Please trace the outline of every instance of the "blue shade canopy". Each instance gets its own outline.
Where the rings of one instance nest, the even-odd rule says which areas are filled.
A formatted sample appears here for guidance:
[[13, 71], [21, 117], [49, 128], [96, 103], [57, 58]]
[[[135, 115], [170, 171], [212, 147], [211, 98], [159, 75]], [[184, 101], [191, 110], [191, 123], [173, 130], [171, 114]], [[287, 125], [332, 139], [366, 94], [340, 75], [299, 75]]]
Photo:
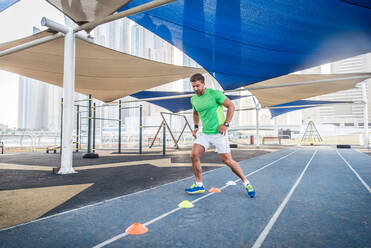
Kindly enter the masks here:
[[308, 108], [317, 107], [324, 105], [331, 104], [337, 104], [352, 103], [348, 101], [325, 101], [305, 100], [297, 100], [299, 101], [295, 101], [283, 104], [273, 106], [269, 108], [272, 118], [276, 117], [283, 114], [294, 111]]
[[0, 12], [1, 12], [9, 7], [19, 1], [20, 0], [0, 0]]
[[[283, 1], [261, 0], [180, 0], [164, 6], [142, 13], [128, 17], [178, 48], [197, 62], [217, 79], [225, 90], [236, 88], [326, 63], [369, 52], [371, 51], [371, 11], [369, 1], [353, 0], [346, 1], [338, 0], [287, 0]], [[145, 3], [150, 0], [134, 0], [119, 11]]]
[[[158, 100], [151, 100], [147, 102], [160, 106], [174, 113], [180, 112], [181, 111], [190, 110], [192, 107], [190, 101], [190, 97], [185, 97], [181, 98]], [[130, 96], [140, 99], [142, 99], [156, 97], [177, 96], [188, 94], [194, 94], [194, 92], [179, 92], [159, 91], [144, 91], [137, 93]], [[241, 98], [247, 96], [229, 95], [225, 95], [231, 100], [233, 100]]]

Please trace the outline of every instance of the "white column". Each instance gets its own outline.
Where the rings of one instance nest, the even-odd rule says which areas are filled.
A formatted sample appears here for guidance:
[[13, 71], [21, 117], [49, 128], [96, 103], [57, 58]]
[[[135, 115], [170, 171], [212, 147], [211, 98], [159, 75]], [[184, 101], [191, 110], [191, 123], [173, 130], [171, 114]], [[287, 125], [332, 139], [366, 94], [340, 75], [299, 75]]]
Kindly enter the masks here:
[[[103, 146], [103, 128], [104, 120], [100, 119], [100, 147], [102, 150]], [[103, 109], [103, 107], [100, 107], [100, 117], [103, 118], [104, 118]]]
[[256, 142], [255, 140], [256, 144], [256, 147], [259, 147], [260, 143], [259, 138], [259, 115], [260, 105], [256, 98], [254, 97], [253, 96], [253, 100], [255, 104], [256, 114]]
[[73, 147], [73, 128], [74, 118], [73, 114], [74, 96], [75, 65], [75, 37], [73, 32], [73, 28], [68, 28], [68, 32], [65, 34], [64, 49], [64, 69], [63, 92], [64, 96], [63, 117], [64, 115], [62, 130], [63, 128], [62, 144], [62, 148], [61, 167], [57, 174], [70, 174], [75, 172], [72, 166]]
[[257, 105], [256, 112], [256, 145], [258, 148], [260, 144], [259, 137], [259, 108]]
[[279, 134], [278, 133], [278, 122], [277, 117], [274, 117], [273, 119], [274, 121], [274, 125], [275, 135], [277, 138]]
[[367, 148], [369, 146], [368, 131], [368, 100], [367, 96], [366, 89], [367, 80], [362, 83], [362, 93], [364, 105], [363, 107], [364, 125], [364, 143]]

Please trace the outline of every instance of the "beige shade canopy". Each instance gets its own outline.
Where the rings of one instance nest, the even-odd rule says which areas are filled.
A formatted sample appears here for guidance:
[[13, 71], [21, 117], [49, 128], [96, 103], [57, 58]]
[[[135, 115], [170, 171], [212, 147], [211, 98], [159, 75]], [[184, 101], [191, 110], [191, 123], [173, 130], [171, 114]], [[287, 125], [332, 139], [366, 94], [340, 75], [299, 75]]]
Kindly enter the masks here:
[[[262, 107], [267, 107], [281, 104], [303, 99], [349, 89], [353, 88], [356, 84], [365, 80], [371, 76], [371, 73], [352, 73], [348, 74], [291, 74], [267, 80], [245, 87], [247, 89], [251, 88], [250, 92], [257, 97]], [[274, 86], [276, 85], [300, 83], [301, 82], [308, 82], [309, 84], [293, 85], [283, 87], [260, 89], [252, 89], [262, 86]], [[320, 83], [309, 83], [318, 81], [319, 80], [323, 81]]]
[[[137, 57], [106, 48], [101, 46], [76, 39], [76, 58], [75, 81], [75, 91], [85, 94], [91, 94], [95, 98], [107, 102], [144, 90], [188, 77], [195, 73], [205, 73], [205, 69], [180, 66], [157, 62]], [[0, 57], [0, 69], [18, 74], [62, 87], [63, 85], [63, 65], [64, 37], [52, 41], [14, 53]], [[0, 51], [7, 49], [31, 40], [50, 35], [45, 31], [27, 38], [2, 44], [0, 44]]]
[[113, 13], [120, 8], [130, 2], [130, 0], [46, 0], [51, 4], [57, 8], [68, 16], [77, 23], [81, 24], [105, 17]]
[[[92, 94], [94, 98], [108, 102], [154, 87], [188, 77], [195, 73], [206, 73], [205, 69], [199, 68], [177, 66], [153, 61], [133, 56], [80, 40], [76, 38], [76, 54], [75, 91], [85, 94]], [[352, 88], [358, 83], [371, 76], [371, 73], [352, 73], [350, 74], [291, 74], [259, 82], [246, 87], [253, 95], [257, 97], [262, 107], [267, 107], [339, 91]], [[63, 37], [58, 39], [11, 54], [0, 57], [0, 69], [8, 71], [59, 86], [63, 87], [63, 53], [64, 41]], [[0, 45], [0, 51], [52, 34], [45, 31], [26, 38], [6, 43]], [[256, 89], [258, 87], [267, 86], [271, 87], [286, 84], [291, 84], [303, 82], [313, 82], [326, 80], [326, 82], [272, 88]]]

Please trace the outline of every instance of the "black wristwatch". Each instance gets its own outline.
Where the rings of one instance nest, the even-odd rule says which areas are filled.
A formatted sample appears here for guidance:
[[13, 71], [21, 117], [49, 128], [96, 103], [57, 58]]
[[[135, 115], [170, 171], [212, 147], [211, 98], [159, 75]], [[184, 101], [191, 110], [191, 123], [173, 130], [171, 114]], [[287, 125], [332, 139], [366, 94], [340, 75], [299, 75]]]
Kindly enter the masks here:
[[229, 123], [228, 122], [224, 122], [224, 126], [229, 127]]
[[198, 125], [194, 125], [194, 129], [198, 129], [199, 126]]

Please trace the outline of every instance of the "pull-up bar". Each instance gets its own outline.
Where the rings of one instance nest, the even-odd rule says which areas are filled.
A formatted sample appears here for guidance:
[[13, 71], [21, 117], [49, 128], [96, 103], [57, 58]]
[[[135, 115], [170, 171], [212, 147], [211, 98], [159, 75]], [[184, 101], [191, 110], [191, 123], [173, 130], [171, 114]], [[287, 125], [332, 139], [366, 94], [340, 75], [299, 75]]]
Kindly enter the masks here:
[[[138, 107], [140, 111], [139, 118], [139, 153], [142, 154], [142, 120], [143, 116], [142, 105], [129, 107], [122, 107], [122, 103], [121, 105], [120, 100], [118, 104], [108, 104], [110, 105], [105, 104], [98, 106], [94, 103], [92, 107], [92, 97], [93, 96], [89, 95], [88, 102], [87, 111], [78, 111], [77, 116], [78, 120], [82, 118], [78, 115], [83, 112], [88, 112], [89, 114], [87, 118], [88, 120], [88, 146], [87, 153], [82, 157], [87, 158], [96, 158], [99, 156], [94, 152], [96, 151], [95, 146], [95, 126], [96, 120], [113, 121], [118, 121], [118, 153], [121, 153], [121, 137], [122, 113], [121, 111], [125, 109], [138, 109]], [[118, 106], [118, 111], [119, 117], [118, 119], [104, 118], [96, 117], [96, 109], [99, 107], [107, 107], [109, 106]], [[91, 120], [93, 120], [93, 127], [91, 131]], [[76, 105], [78, 110], [79, 110], [80, 105]], [[79, 133], [77, 133], [76, 137], [79, 137]], [[91, 150], [91, 143], [93, 144], [92, 148]], [[78, 151], [78, 148], [75, 149]], [[93, 135], [90, 134], [93, 133]], [[92, 149], [92, 153], [91, 152]]]

